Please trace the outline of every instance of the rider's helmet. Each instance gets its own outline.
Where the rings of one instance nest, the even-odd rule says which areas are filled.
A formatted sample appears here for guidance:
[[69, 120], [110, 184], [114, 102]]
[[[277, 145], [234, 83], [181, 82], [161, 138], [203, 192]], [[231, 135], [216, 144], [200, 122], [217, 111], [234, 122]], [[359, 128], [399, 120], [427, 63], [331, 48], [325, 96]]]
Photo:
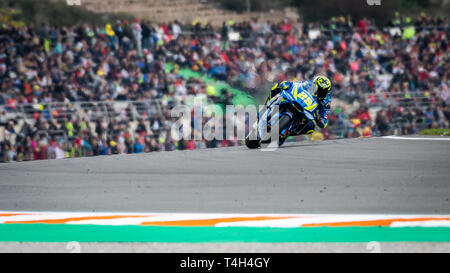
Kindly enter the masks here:
[[330, 94], [331, 90], [331, 82], [327, 77], [322, 75], [317, 75], [319, 76], [314, 77], [313, 82], [315, 87], [314, 94], [319, 100], [323, 100], [324, 99]]
[[292, 84], [292, 82], [286, 81], [282, 81], [284, 82], [277, 83], [272, 87], [272, 91], [276, 91], [280, 92], [284, 90], [289, 90], [291, 88]]

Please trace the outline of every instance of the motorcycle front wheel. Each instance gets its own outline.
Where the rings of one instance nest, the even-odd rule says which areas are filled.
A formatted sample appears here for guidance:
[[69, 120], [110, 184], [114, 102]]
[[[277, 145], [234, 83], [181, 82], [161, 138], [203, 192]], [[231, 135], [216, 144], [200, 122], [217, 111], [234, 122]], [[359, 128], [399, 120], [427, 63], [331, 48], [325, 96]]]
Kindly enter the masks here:
[[[268, 143], [271, 141], [270, 137], [267, 139], [262, 140], [257, 138], [257, 127], [256, 129], [252, 129], [251, 131], [246, 138], [245, 141], [246, 146], [250, 149], [255, 149], [260, 147], [262, 142], [264, 143]], [[282, 115], [278, 120], [279, 124], [279, 136], [283, 130], [287, 127], [291, 119], [290, 117], [286, 115]]]

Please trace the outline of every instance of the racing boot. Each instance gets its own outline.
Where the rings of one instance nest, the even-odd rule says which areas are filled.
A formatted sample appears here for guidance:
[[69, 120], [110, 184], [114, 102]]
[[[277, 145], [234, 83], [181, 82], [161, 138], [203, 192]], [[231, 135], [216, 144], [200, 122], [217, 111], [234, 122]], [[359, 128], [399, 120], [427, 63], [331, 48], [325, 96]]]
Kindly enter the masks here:
[[291, 130], [291, 135], [295, 135], [295, 136], [299, 135], [310, 134], [314, 132], [315, 125], [313, 121], [309, 121], [305, 124], [306, 123], [300, 123], [295, 125]]

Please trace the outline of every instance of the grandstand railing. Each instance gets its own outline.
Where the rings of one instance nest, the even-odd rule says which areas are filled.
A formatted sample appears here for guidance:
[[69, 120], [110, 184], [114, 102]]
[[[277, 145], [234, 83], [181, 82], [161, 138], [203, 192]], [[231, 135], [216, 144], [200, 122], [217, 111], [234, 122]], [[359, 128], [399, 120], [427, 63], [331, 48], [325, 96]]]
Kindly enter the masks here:
[[[5, 111], [9, 118], [13, 118], [19, 121], [21, 120], [33, 123], [37, 114], [47, 120], [53, 119], [62, 125], [67, 120], [73, 120], [76, 118], [84, 118], [89, 122], [96, 122], [100, 117], [103, 121], [118, 120], [136, 121], [142, 119], [146, 120], [157, 115], [163, 115], [163, 109], [161, 100], [157, 99], [156, 100], [136, 101], [101, 101], [57, 102], [34, 104], [20, 104], [13, 107], [6, 105], [0, 105], [0, 112]], [[371, 95], [377, 98], [377, 102], [368, 102], [368, 106], [382, 109], [389, 106], [418, 107], [425, 107], [431, 104], [431, 97], [420, 93], [412, 92], [410, 93], [393, 93], [371, 94], [365, 94], [367, 101]], [[330, 132], [338, 138], [342, 138], [352, 125], [345, 124], [330, 126]], [[402, 127], [410, 123], [403, 119], [398, 119], [391, 122], [390, 126], [391, 130], [394, 134], [401, 134]], [[58, 135], [62, 138], [67, 139], [66, 133], [63, 129], [57, 132], [41, 132], [52, 135]], [[425, 129], [425, 124], [415, 124], [417, 129]]]
[[422, 92], [394, 92], [385, 92], [381, 93], [370, 93], [364, 94], [367, 103], [369, 107], [387, 107], [391, 106], [414, 107], [423, 107], [430, 106], [432, 102], [432, 98], [431, 94], [427, 94]]
[[102, 118], [108, 121], [120, 117], [130, 120], [135, 120], [144, 119], [162, 113], [161, 100], [149, 100], [147, 101], [98, 101], [60, 102], [25, 104], [20, 104], [15, 106], [3, 105], [0, 106], [0, 111], [4, 111], [8, 114], [9, 118], [13, 118], [17, 120], [25, 120], [29, 121], [35, 119], [35, 115], [43, 116], [47, 120], [55, 120], [59, 122], [70, 120], [74, 117], [85, 117], [89, 121], [95, 121]]

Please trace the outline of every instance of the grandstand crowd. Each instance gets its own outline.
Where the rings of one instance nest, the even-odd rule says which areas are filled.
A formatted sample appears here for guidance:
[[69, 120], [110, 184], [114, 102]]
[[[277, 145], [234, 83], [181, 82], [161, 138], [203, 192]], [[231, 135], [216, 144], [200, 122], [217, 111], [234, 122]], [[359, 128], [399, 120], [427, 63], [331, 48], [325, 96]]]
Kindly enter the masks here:
[[[220, 30], [196, 21], [186, 26], [177, 21], [166, 24], [153, 24], [146, 21], [119, 21], [103, 26], [80, 25], [72, 27], [37, 26], [18, 27], [3, 25], [0, 30], [0, 125], [4, 130], [0, 145], [0, 161], [14, 161], [189, 149], [241, 145], [239, 140], [209, 141], [174, 141], [170, 135], [170, 127], [174, 120], [170, 115], [170, 109], [190, 96], [205, 96], [213, 103], [232, 104], [233, 94], [227, 90], [211, 93], [201, 78], [186, 78], [179, 74], [179, 68], [187, 68], [254, 94], [267, 93], [269, 84], [285, 80], [307, 80], [318, 74], [326, 74], [334, 84], [333, 97], [341, 101], [330, 116], [330, 126], [323, 130], [324, 138], [371, 136], [394, 134], [413, 134], [424, 128], [449, 128], [450, 114], [450, 93], [448, 89], [449, 63], [449, 20], [425, 15], [413, 19], [397, 15], [390, 24], [383, 27], [376, 27], [373, 21], [365, 18], [355, 22], [345, 17], [333, 18], [322, 24], [298, 24], [285, 20], [277, 23], [253, 21], [249, 22], [224, 22]], [[107, 117], [101, 113], [86, 115], [67, 111], [66, 106], [51, 108], [47, 106], [57, 102], [63, 104], [98, 102], [111, 103], [128, 101], [150, 103], [158, 100], [160, 108], [137, 119], [131, 118], [127, 109]], [[32, 121], [19, 119], [24, 105], [33, 110]], [[356, 106], [357, 111], [348, 111]]]

